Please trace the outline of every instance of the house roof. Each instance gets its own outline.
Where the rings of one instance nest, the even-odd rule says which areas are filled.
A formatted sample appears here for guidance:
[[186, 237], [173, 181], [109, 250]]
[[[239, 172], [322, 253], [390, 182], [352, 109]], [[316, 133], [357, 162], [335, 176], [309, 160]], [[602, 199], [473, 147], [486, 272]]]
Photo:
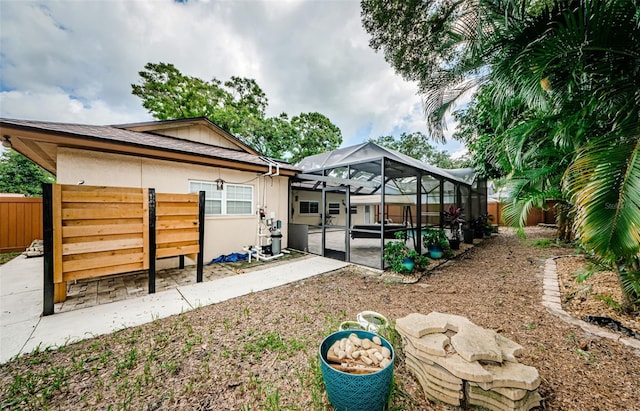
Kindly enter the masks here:
[[[300, 169], [287, 163], [274, 161], [262, 157], [259, 153], [207, 119], [189, 119], [141, 123], [125, 125], [105, 126], [74, 124], [11, 119], [0, 119], [0, 132], [4, 141], [10, 141], [11, 147], [52, 173], [56, 174], [57, 148], [66, 147], [136, 156], [235, 169], [245, 171], [268, 172], [273, 164], [277, 163], [282, 175], [293, 176]], [[233, 142], [239, 149], [226, 148], [165, 135], [161, 134], [163, 129], [179, 126], [183, 127], [191, 125], [203, 125], [213, 130], [219, 135]]]

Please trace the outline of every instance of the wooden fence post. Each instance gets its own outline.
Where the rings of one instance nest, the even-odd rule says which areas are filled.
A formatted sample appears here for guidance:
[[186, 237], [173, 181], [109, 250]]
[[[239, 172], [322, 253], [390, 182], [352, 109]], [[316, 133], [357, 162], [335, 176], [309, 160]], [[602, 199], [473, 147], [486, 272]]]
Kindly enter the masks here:
[[155, 189], [149, 187], [148, 191], [149, 199], [148, 205], [149, 210], [148, 233], [148, 239], [149, 243], [148, 245], [149, 251], [148, 255], [149, 261], [149, 266], [148, 289], [149, 294], [155, 293], [156, 267], [156, 204], [157, 206]]
[[199, 225], [199, 250], [197, 258], [197, 282], [202, 282], [203, 280], [204, 244], [204, 240], [205, 218], [204, 220], [205, 212], [205, 191], [199, 191], [199, 211], [198, 215]]
[[44, 254], [43, 259], [44, 271], [43, 275], [44, 279], [43, 314], [45, 316], [54, 314], [54, 255], [53, 232], [53, 221], [52, 184], [46, 183], [42, 183], [43, 207], [43, 236]]

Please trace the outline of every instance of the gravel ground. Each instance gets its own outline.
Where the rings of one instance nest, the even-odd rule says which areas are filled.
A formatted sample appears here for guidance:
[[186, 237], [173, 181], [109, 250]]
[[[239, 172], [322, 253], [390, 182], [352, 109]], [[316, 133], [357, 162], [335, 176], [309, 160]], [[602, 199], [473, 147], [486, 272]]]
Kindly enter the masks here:
[[[375, 310], [394, 320], [413, 312], [427, 313], [436, 311], [466, 316], [477, 325], [495, 330], [525, 347], [520, 362], [538, 368], [542, 381], [539, 389], [545, 410], [639, 410], [640, 355], [617, 342], [593, 337], [549, 314], [542, 304], [542, 265], [546, 257], [573, 253], [573, 249], [558, 247], [543, 248], [531, 246], [533, 240], [553, 237], [552, 229], [528, 229], [528, 238], [522, 241], [507, 229], [411, 285], [386, 282], [379, 275], [357, 267], [351, 267], [274, 289], [245, 296], [137, 327], [67, 346], [55, 351], [43, 351], [24, 356], [0, 366], [0, 391], [3, 409], [55, 409], [74, 410], [97, 409], [165, 410], [182, 409], [222, 410], [279, 409], [310, 410], [331, 409], [324, 393], [318, 366], [317, 349], [322, 338], [336, 329], [341, 321], [352, 319], [362, 310]], [[395, 365], [395, 387], [392, 398], [393, 409], [420, 410], [444, 410], [449, 408], [429, 402], [403, 363], [402, 353], [399, 349]]]

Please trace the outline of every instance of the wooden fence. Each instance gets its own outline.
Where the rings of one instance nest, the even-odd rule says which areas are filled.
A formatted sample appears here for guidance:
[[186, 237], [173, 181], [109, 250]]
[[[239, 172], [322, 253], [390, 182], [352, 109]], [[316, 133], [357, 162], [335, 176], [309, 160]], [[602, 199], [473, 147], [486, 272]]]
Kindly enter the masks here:
[[67, 282], [143, 270], [149, 270], [149, 293], [155, 293], [155, 259], [188, 255], [197, 257], [197, 281], [202, 282], [204, 223], [204, 192], [197, 194], [156, 194], [154, 189], [65, 185], [44, 185], [43, 202], [45, 260], [44, 315], [53, 314], [53, 304], [66, 300]]
[[[547, 201], [546, 209], [532, 208], [527, 215], [526, 226], [534, 226], [540, 223], [555, 224], [556, 220], [554, 204], [557, 202], [550, 200]], [[493, 224], [505, 225], [504, 216], [504, 207], [503, 203], [493, 202], [488, 204], [488, 214], [493, 216]]]
[[42, 207], [42, 198], [8, 197], [0, 197], [0, 253], [16, 251], [24, 251], [34, 240], [43, 238]]

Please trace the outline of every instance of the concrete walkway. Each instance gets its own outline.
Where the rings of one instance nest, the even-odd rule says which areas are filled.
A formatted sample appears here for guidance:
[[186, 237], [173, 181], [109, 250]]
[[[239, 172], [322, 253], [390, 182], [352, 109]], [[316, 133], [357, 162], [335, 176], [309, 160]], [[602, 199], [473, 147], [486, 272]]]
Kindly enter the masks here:
[[21, 256], [0, 267], [0, 364], [5, 362], [17, 355], [28, 353], [37, 348], [56, 347], [146, 323], [250, 293], [265, 290], [345, 267], [348, 263], [317, 256], [306, 258], [275, 266], [266, 265], [264, 269], [197, 284], [186, 285], [138, 298], [115, 302], [42, 317], [43, 301], [43, 258], [26, 258]]

